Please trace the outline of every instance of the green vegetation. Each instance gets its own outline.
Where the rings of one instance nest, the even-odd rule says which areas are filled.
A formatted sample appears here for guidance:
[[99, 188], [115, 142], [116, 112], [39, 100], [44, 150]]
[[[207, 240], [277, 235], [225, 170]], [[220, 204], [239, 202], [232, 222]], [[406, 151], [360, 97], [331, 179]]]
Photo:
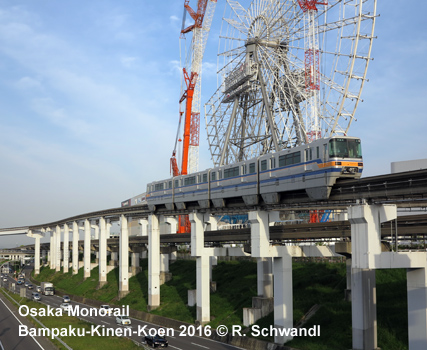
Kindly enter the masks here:
[[[346, 286], [346, 274], [345, 263], [303, 263], [293, 262], [293, 273], [294, 320], [296, 325], [314, 304], [321, 307], [303, 327], [309, 328], [320, 324], [321, 337], [306, 337], [296, 338], [287, 345], [303, 350], [336, 350], [352, 348], [351, 303], [344, 301], [344, 290]], [[220, 261], [213, 271], [213, 279], [217, 284], [217, 291], [211, 294], [211, 326], [215, 327], [221, 324], [230, 326], [244, 323], [242, 308], [252, 306], [252, 299], [257, 293], [256, 263], [249, 261]], [[407, 322], [406, 277], [404, 270], [380, 270], [376, 272], [377, 280], [378, 346], [384, 349], [397, 350], [407, 349]], [[118, 269], [111, 271], [107, 278], [109, 283], [100, 289], [96, 289], [98, 282], [98, 268], [93, 269], [90, 278], [83, 280], [83, 268], [78, 275], [56, 273], [48, 268], [42, 268], [38, 281], [52, 281], [56, 287], [69, 293], [103, 301], [111, 304], [128, 305], [134, 310], [147, 311], [147, 298], [148, 283], [147, 260], [141, 260], [142, 272], [130, 279], [130, 293], [123, 299], [117, 301], [118, 289]], [[169, 266], [173, 276], [172, 280], [161, 286], [161, 306], [152, 313], [194, 324], [196, 316], [196, 308], [187, 306], [187, 290], [196, 288], [196, 261], [179, 260]], [[273, 313], [256, 322], [262, 327], [268, 327], [273, 324]]]

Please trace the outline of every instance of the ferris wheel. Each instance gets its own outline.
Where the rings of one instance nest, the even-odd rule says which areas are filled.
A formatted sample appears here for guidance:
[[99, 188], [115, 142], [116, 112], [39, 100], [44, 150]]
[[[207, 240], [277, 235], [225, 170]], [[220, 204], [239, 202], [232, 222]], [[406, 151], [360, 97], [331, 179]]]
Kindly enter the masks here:
[[355, 115], [370, 62], [376, 14], [376, 0], [261, 0], [245, 1], [227, 0], [221, 29], [218, 58], [218, 88], [205, 106], [206, 128], [211, 155], [215, 166], [234, 163], [267, 153], [308, 143], [319, 138], [347, 134]]

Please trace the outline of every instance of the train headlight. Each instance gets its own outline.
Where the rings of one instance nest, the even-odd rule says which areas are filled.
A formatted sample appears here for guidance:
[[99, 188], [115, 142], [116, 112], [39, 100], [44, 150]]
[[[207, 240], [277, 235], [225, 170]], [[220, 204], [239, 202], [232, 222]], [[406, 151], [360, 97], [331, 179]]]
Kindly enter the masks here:
[[356, 167], [343, 167], [342, 170], [342, 174], [354, 174], [358, 173], [358, 168]]

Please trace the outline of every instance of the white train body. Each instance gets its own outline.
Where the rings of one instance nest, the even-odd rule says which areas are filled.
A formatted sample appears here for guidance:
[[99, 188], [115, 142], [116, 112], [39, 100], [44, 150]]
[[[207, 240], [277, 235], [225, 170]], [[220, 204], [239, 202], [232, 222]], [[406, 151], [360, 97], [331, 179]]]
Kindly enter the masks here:
[[268, 154], [237, 163], [209, 169], [192, 174], [179, 176], [160, 181], [156, 181], [147, 185], [147, 203], [151, 211], [163, 206], [169, 209], [185, 209], [189, 203], [195, 203], [202, 208], [208, 208], [212, 206], [219, 208], [226, 206], [229, 201], [243, 201], [247, 206], [258, 205], [261, 201], [267, 204], [277, 204], [283, 196], [290, 192], [304, 190], [311, 200], [323, 200], [328, 199], [332, 187], [338, 178], [358, 178], [362, 175], [363, 164], [360, 139], [348, 136], [327, 138], [314, 141], [309, 144]]

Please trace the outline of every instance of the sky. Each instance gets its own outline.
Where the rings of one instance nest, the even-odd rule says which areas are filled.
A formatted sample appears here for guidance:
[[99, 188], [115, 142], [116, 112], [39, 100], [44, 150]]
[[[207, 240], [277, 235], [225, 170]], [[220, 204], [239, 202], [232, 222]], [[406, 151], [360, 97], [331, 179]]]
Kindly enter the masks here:
[[[112, 1], [108, 0], [75, 1], [41, 0], [0, 0], [0, 227], [16, 227], [49, 222], [88, 212], [120, 206], [121, 201], [144, 192], [147, 182], [169, 177], [170, 171], [169, 160], [173, 149], [178, 121], [181, 77], [179, 40], [184, 0], [167, 0], [159, 1], [137, 0]], [[352, 124], [349, 134], [362, 138], [365, 170], [364, 176], [390, 173], [390, 162], [427, 158], [426, 132], [427, 66], [427, 26], [424, 16], [427, 10], [427, 3], [419, 2], [416, 9], [405, 1], [380, 1], [377, 5], [378, 16], [372, 53], [374, 60], [369, 64], [368, 79], [361, 94], [363, 100], [356, 112], [357, 122]], [[216, 89], [216, 64], [224, 1], [218, 0], [203, 65], [202, 106]], [[200, 169], [211, 167], [204, 118], [202, 114], [200, 142]], [[1, 238], [0, 247], [10, 244], [10, 238]], [[195, 8], [195, 0], [189, 3]]]

